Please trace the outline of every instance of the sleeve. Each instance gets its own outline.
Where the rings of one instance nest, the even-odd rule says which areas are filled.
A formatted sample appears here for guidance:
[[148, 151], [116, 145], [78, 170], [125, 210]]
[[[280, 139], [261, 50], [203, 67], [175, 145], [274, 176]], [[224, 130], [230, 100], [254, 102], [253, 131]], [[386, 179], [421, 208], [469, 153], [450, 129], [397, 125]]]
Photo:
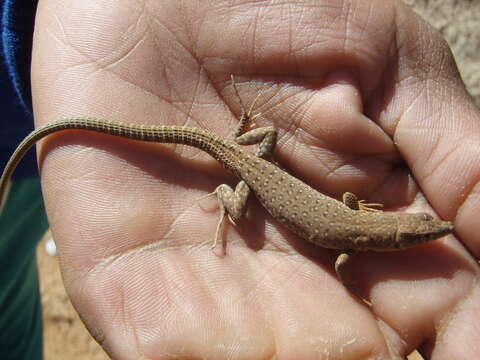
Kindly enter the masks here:
[[[0, 42], [0, 107], [2, 115], [0, 130], [0, 165], [3, 169], [9, 157], [18, 144], [33, 128], [33, 122], [30, 77], [31, 54], [35, 16], [38, 0], [0, 0], [1, 7], [0, 20], [1, 37]], [[14, 175], [16, 177], [26, 177], [36, 175], [35, 151], [30, 151], [19, 165]]]

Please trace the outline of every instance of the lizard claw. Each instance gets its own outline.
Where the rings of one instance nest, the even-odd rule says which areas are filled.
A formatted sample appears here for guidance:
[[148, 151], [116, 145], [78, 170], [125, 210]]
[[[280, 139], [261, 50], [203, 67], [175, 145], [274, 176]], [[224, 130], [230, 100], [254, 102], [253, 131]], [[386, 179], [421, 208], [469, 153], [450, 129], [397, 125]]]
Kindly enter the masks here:
[[197, 202], [201, 201], [207, 198], [217, 194], [217, 190], [216, 190], [212, 192], [200, 197], [196, 199], [196, 203]]
[[365, 203], [365, 200], [359, 200], [358, 202], [358, 206], [360, 210], [374, 212], [379, 212], [383, 211], [379, 209], [376, 209], [376, 207], [383, 207], [383, 204], [379, 203]]
[[228, 214], [228, 219], [232, 225], [237, 226], [236, 222], [234, 221], [230, 214]]

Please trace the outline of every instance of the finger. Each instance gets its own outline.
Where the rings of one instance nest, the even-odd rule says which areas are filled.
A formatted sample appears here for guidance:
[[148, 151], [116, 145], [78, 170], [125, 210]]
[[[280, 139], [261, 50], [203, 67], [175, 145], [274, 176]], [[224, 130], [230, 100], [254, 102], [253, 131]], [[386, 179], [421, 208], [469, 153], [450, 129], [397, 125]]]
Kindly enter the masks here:
[[[444, 40], [421, 20], [410, 17], [405, 27], [409, 32], [399, 29], [397, 37], [398, 71], [391, 80], [395, 95], [390, 99], [379, 117], [380, 124], [392, 135], [399, 150], [406, 160], [420, 186], [433, 206], [442, 217], [448, 219], [455, 219], [456, 231], [470, 250], [478, 257], [480, 253], [480, 238], [476, 235], [480, 230], [480, 224], [476, 219], [480, 206], [478, 199], [480, 175], [480, 113], [467, 93], [457, 71], [454, 60]], [[416, 46], [404, 46], [404, 44], [416, 44]]]

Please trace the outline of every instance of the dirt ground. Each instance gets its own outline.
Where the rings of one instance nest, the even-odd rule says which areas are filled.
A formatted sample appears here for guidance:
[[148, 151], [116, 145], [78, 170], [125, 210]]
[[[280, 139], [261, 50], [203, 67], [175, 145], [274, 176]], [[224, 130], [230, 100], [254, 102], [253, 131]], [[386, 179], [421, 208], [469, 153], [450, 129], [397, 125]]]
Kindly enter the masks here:
[[[90, 336], [72, 306], [65, 292], [59, 271], [57, 259], [47, 254], [45, 250], [44, 240], [38, 246], [38, 262], [40, 270], [40, 276], [44, 318], [45, 360], [61, 360], [65, 359], [78, 360], [95, 360], [110, 359]], [[464, 0], [405, 0], [414, 10], [441, 32], [450, 45], [457, 61], [458, 66], [468, 89], [480, 107], [480, 20], [480, 1]], [[408, 360], [418, 360], [423, 358], [417, 354], [412, 354]]]

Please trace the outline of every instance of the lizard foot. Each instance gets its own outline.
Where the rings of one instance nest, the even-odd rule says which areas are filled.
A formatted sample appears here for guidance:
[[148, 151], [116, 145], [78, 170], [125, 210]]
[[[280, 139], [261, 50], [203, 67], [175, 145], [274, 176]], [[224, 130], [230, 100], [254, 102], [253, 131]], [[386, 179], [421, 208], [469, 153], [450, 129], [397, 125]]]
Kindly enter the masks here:
[[360, 210], [374, 212], [378, 212], [382, 211], [379, 209], [375, 209], [378, 207], [383, 207], [383, 204], [377, 203], [366, 203], [365, 200], [358, 200], [357, 196], [354, 194], [349, 192], [345, 192], [343, 195], [343, 203], [351, 209], [354, 210]]

